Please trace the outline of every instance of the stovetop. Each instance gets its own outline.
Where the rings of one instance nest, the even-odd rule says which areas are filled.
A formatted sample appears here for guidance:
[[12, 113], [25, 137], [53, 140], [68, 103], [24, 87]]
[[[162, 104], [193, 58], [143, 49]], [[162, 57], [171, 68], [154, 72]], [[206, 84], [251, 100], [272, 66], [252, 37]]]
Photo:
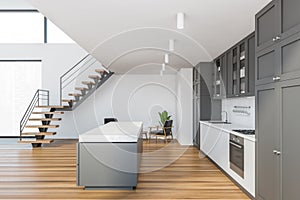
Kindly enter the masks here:
[[255, 130], [248, 130], [244, 129], [246, 130], [242, 129], [237, 129], [235, 130], [231, 130], [233, 131], [247, 135], [254, 135], [255, 134]]

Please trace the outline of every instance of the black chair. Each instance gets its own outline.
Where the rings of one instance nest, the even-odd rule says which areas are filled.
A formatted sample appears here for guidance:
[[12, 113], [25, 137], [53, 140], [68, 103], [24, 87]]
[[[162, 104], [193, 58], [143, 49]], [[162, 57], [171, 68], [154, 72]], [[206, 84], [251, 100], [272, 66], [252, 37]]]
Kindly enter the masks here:
[[167, 142], [168, 137], [171, 137], [173, 141], [172, 127], [173, 121], [174, 120], [167, 120], [161, 130], [159, 130], [159, 126], [156, 127], [158, 129], [156, 130], [152, 130], [154, 127], [148, 127], [150, 128], [149, 133], [149, 142], [151, 138], [151, 136], [154, 136], [156, 139], [156, 143], [158, 138], [159, 137], [164, 138], [164, 141]]
[[106, 124], [110, 122], [115, 122], [119, 121], [115, 118], [104, 118], [104, 124]]

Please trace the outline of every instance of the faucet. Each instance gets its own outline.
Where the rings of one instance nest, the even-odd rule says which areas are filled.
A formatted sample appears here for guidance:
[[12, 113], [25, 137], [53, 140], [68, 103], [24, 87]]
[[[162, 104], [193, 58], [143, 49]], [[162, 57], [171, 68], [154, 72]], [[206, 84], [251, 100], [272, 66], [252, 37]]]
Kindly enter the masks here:
[[224, 113], [226, 114], [225, 123], [228, 123], [228, 115], [227, 111], [222, 111], [221, 114], [221, 116], [223, 112]]

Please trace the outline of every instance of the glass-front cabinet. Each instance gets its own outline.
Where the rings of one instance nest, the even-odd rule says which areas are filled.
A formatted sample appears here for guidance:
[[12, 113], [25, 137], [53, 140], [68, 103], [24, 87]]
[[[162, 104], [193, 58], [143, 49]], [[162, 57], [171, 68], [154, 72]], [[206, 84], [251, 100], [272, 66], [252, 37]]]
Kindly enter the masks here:
[[236, 97], [245, 96], [254, 96], [255, 88], [255, 37], [254, 33], [250, 34], [250, 35], [219, 57], [215, 58], [214, 83], [214, 98]]
[[226, 68], [226, 58], [225, 54], [217, 58], [214, 62], [215, 66], [214, 71], [214, 98], [216, 99], [220, 99], [226, 97], [226, 81], [227, 77]]

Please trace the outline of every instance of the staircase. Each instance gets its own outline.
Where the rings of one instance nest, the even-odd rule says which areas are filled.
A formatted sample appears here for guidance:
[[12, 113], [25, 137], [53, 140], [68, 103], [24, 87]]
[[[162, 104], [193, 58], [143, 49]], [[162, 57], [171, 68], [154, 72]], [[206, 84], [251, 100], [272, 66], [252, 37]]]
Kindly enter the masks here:
[[78, 63], [64, 74], [60, 79], [60, 98], [61, 100], [60, 105], [69, 107], [62, 109], [66, 111], [71, 111], [75, 109], [83, 102], [92, 94], [104, 83], [114, 74], [104, 67], [99, 68], [101, 65], [95, 58], [90, 55], [87, 55]]
[[87, 55], [63, 75], [60, 78], [60, 105], [49, 105], [49, 91], [41, 89], [37, 90], [20, 123], [20, 138], [19, 143], [32, 144], [33, 147], [40, 147], [44, 144], [48, 144], [54, 141], [51, 139], [47, 139], [44, 137], [49, 136], [56, 135], [55, 129], [60, 127], [58, 123], [63, 119], [57, 116], [63, 115], [65, 111], [71, 111], [77, 108], [82, 103], [92, 94], [114, 74], [100, 64], [95, 58], [90, 55]]

